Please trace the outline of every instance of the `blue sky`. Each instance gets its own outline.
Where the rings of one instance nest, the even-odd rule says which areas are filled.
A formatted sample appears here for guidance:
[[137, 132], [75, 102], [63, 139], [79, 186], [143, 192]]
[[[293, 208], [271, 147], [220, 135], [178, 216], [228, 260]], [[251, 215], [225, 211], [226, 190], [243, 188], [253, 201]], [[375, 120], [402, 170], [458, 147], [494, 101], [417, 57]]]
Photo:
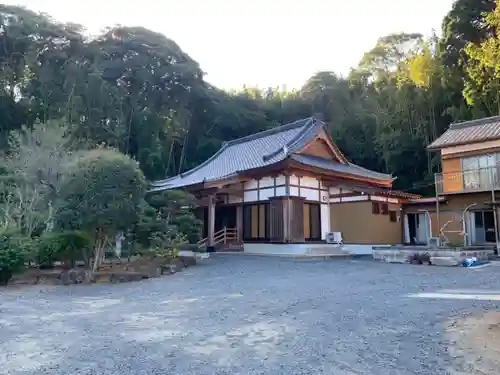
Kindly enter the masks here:
[[32, 9], [49, 13], [58, 20], [75, 22], [86, 25], [93, 33], [113, 24], [140, 25], [162, 33], [174, 40], [201, 65], [209, 82], [224, 88], [237, 88], [245, 84], [260, 87], [277, 86], [300, 87], [308, 77], [320, 70], [330, 70], [340, 74], [345, 74], [358, 63], [364, 52], [373, 47], [379, 37], [394, 32], [420, 32], [429, 36], [434, 28], [439, 33], [442, 19], [451, 8], [453, 0], [287, 0], [143, 0], [139, 1], [113, 0], [21, 0], [7, 1], [3, 3], [22, 5]]

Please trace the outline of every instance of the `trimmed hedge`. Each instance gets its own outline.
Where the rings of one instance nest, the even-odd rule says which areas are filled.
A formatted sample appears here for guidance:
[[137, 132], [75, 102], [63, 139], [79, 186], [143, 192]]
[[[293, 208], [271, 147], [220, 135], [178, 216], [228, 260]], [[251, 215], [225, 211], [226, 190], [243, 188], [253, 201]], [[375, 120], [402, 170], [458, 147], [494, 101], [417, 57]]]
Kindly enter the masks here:
[[86, 250], [90, 249], [92, 242], [88, 234], [80, 231], [66, 231], [64, 232], [53, 232], [44, 234], [36, 240], [36, 257], [35, 259], [40, 268], [52, 267], [55, 262], [58, 261], [62, 262], [66, 267], [74, 267], [77, 260], [83, 260], [87, 262]]

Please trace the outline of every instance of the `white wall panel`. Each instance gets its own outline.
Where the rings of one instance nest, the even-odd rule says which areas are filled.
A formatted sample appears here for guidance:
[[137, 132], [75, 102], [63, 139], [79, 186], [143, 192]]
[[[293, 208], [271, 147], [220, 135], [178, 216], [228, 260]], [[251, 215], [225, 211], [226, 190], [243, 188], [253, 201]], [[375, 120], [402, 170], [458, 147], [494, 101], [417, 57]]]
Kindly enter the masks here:
[[311, 189], [302, 187], [300, 189], [300, 196], [312, 201], [318, 201], [319, 197], [319, 195], [318, 190]]
[[244, 194], [244, 202], [248, 202], [257, 201], [258, 199], [258, 195], [256, 190], [251, 190], [253, 191], [245, 191]]
[[299, 196], [298, 189], [298, 187], [295, 187], [291, 186], [290, 189], [290, 195], [293, 196]]
[[297, 176], [293, 175], [291, 175], [289, 180], [291, 185], [297, 185], [299, 184], [299, 180]]
[[276, 177], [276, 185], [284, 185], [286, 182], [285, 176], [284, 175], [280, 175]]
[[276, 196], [285, 196], [286, 194], [286, 189], [283, 185], [282, 187], [277, 187], [276, 190]]
[[342, 202], [346, 202], [361, 201], [367, 201], [369, 197], [367, 195], [363, 195], [363, 196], [344, 197], [342, 197]]
[[318, 188], [319, 184], [318, 180], [315, 178], [313, 178], [308, 176], [304, 176], [300, 178], [300, 186], [303, 187], [301, 186], [309, 187]]
[[250, 181], [246, 181], [244, 185], [245, 190], [251, 189], [255, 189], [259, 186], [258, 185], [256, 180], [248, 180]]
[[322, 204], [320, 209], [321, 221], [321, 231], [322, 231], [321, 235], [321, 239], [324, 240], [326, 239], [326, 232], [330, 232], [330, 223], [329, 206], [326, 204]]
[[272, 177], [264, 177], [260, 180], [259, 185], [261, 188], [264, 187], [274, 187], [274, 178]]
[[266, 200], [274, 196], [274, 187], [272, 188], [260, 189], [259, 198], [259, 200]]

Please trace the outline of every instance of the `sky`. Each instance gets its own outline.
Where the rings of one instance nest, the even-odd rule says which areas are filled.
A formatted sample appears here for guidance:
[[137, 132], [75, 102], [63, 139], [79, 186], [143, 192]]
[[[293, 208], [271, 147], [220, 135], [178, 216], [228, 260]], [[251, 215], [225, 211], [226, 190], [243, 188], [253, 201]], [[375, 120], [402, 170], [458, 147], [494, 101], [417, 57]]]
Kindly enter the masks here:
[[227, 89], [246, 86], [299, 88], [310, 76], [319, 71], [326, 70], [345, 75], [351, 67], [356, 66], [364, 53], [372, 48], [379, 37], [396, 32], [419, 32], [429, 36], [434, 28], [439, 34], [442, 20], [451, 7], [454, 0], [254, 0], [128, 0], [21, 0], [7, 1], [2, 3], [25, 6], [33, 10], [46, 12], [58, 20], [75, 22], [84, 25], [93, 33], [112, 25], [142, 26], [164, 34], [179, 44], [182, 49], [198, 62], [205, 73], [207, 81], [219, 87]]

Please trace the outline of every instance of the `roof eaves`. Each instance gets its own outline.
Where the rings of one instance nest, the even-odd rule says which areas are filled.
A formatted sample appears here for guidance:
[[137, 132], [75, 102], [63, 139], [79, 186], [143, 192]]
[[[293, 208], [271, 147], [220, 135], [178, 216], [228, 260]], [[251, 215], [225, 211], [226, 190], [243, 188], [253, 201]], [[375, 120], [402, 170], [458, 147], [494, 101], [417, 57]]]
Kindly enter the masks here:
[[462, 141], [448, 142], [438, 143], [436, 142], [440, 139], [439, 138], [425, 148], [429, 151], [435, 151], [440, 150], [444, 148], [450, 147], [467, 145], [484, 142], [485, 141], [491, 141], [500, 139], [500, 136], [493, 137], [489, 136], [491, 137], [483, 137], [472, 140]]
[[188, 176], [194, 172], [205, 166], [217, 158], [228, 146], [228, 142], [225, 142], [217, 152], [208, 159], [202, 163], [191, 169], [178, 175], [170, 177], [166, 179], [151, 183], [151, 185], [165, 185], [167, 182], [179, 177], [182, 178]]
[[484, 125], [495, 122], [500, 122], [500, 116], [490, 116], [492, 117], [488, 117], [474, 120], [459, 122], [452, 123], [449, 128], [450, 129], [461, 129], [470, 127], [475, 126]]

